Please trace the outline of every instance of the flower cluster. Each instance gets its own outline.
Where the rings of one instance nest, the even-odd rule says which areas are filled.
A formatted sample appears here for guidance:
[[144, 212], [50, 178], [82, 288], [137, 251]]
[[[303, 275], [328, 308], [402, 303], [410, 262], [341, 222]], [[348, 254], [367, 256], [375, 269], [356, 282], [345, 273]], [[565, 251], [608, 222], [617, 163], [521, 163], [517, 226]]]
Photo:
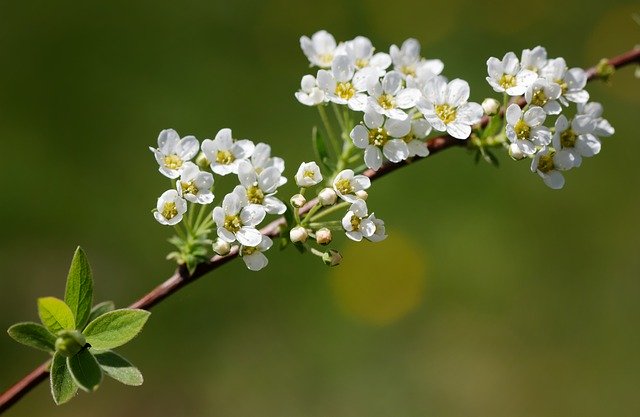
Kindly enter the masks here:
[[[502, 60], [492, 57], [487, 60], [488, 75], [487, 80], [495, 92], [503, 93], [505, 104], [511, 98], [512, 103], [506, 108], [505, 119], [505, 131], [509, 144], [508, 149], [512, 158], [518, 160], [532, 158], [531, 171], [537, 173], [550, 188], [559, 189], [563, 187], [565, 181], [562, 172], [581, 166], [582, 157], [590, 157], [599, 153], [601, 146], [600, 138], [613, 135], [614, 130], [607, 120], [602, 118], [602, 106], [598, 103], [589, 101], [589, 94], [585, 89], [587, 78], [585, 71], [579, 68], [568, 68], [563, 58], [548, 59], [546, 48], [539, 46], [532, 49], [523, 49], [520, 60], [513, 51], [505, 54]], [[550, 117], [556, 117], [555, 124], [550, 123]], [[571, 111], [569, 116], [560, 113]]]
[[[284, 214], [286, 205], [275, 196], [279, 187], [288, 181], [282, 174], [284, 170], [284, 161], [280, 158], [271, 156], [271, 147], [264, 143], [254, 144], [251, 140], [233, 138], [231, 129], [221, 129], [213, 139], [204, 139], [201, 144], [194, 136], [180, 137], [174, 129], [162, 130], [158, 138], [158, 148], [149, 148], [154, 154], [161, 173], [172, 180], [172, 188], [166, 191], [159, 197], [153, 214], [157, 221], [163, 225], [176, 226], [183, 221], [184, 230], [177, 228], [179, 235], [171, 241], [180, 250], [169, 255], [192, 269], [200, 261], [207, 258], [204, 248], [212, 243], [207, 236], [214, 225], [218, 239], [214, 244], [214, 250], [220, 255], [227, 255], [232, 249], [232, 244], [237, 243], [240, 255], [250, 270], [260, 270], [269, 263], [263, 253], [271, 247], [272, 243], [270, 238], [261, 234], [257, 227], [264, 219], [267, 214]], [[238, 176], [239, 184], [229, 194], [225, 195], [220, 206], [207, 213], [214, 200], [213, 188], [215, 175], [225, 176], [230, 174]]]
[[480, 121], [483, 113], [482, 108], [478, 103], [468, 102], [470, 91], [468, 83], [460, 79], [449, 81], [440, 75], [444, 67], [442, 61], [435, 59], [425, 59], [420, 55], [421, 47], [416, 39], [408, 39], [399, 47], [393, 44], [387, 52], [376, 52], [370, 40], [362, 36], [337, 44], [333, 36], [325, 31], [318, 31], [310, 38], [303, 36], [300, 41], [302, 49], [312, 66], [320, 67], [315, 76], [306, 74], [302, 79], [300, 91], [295, 94], [299, 102], [308, 106], [343, 105], [353, 111], [364, 113], [363, 122], [355, 126], [349, 134], [354, 146], [364, 150], [364, 162], [367, 167], [378, 171], [385, 159], [395, 164], [414, 156], [424, 157], [430, 154], [425, 141], [432, 129], [449, 134], [457, 139], [465, 139], [470, 136], [473, 125]]
[[[338, 172], [331, 180], [328, 187], [323, 188], [317, 192], [317, 200], [304, 219], [297, 221], [297, 225], [290, 230], [290, 238], [292, 242], [304, 245], [309, 236], [313, 236], [318, 244], [324, 246], [330, 243], [332, 239], [332, 230], [342, 230], [349, 239], [359, 242], [364, 239], [374, 242], [382, 241], [387, 237], [384, 222], [376, 218], [374, 213], [369, 214], [366, 202], [368, 195], [366, 190], [370, 188], [371, 182], [367, 176], [356, 174], [352, 169], [345, 169]], [[304, 196], [308, 189], [321, 185], [323, 178], [320, 168], [316, 162], [302, 162], [295, 176], [296, 183], [300, 188], [300, 193], [292, 197], [291, 203], [294, 208], [295, 217], [298, 218], [298, 209], [306, 205], [306, 200]], [[322, 256], [325, 263], [334, 266], [341, 260], [336, 251], [322, 252], [312, 249], [312, 253]], [[328, 221], [322, 219], [327, 215], [340, 210], [344, 207], [346, 212], [340, 220]]]

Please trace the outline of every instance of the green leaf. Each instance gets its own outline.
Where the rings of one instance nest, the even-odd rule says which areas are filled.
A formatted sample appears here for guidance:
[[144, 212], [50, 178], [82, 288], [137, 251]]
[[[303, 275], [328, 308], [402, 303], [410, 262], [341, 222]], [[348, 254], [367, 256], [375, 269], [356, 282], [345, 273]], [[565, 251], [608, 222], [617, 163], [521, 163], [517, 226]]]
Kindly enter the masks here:
[[94, 355], [103, 371], [112, 378], [126, 385], [139, 386], [143, 384], [143, 377], [139, 370], [124, 358], [112, 351], [103, 351]]
[[41, 321], [54, 335], [61, 330], [71, 330], [75, 329], [75, 320], [71, 309], [61, 300], [54, 297], [38, 298], [38, 310]]
[[115, 304], [111, 301], [105, 301], [94, 306], [92, 310], [91, 311], [88, 321], [89, 322], [93, 321], [96, 318], [100, 316], [105, 313], [106, 313], [115, 309]]
[[123, 345], [132, 339], [141, 331], [149, 316], [150, 312], [138, 309], [120, 309], [103, 314], [88, 324], [83, 333], [88, 343], [95, 349], [104, 350], [111, 349]]
[[77, 387], [67, 366], [66, 358], [60, 353], [55, 353], [52, 360], [50, 371], [50, 385], [51, 391], [54, 401], [57, 405], [63, 404], [73, 398], [77, 392]]
[[73, 257], [67, 278], [65, 296], [64, 300], [71, 310], [74, 316], [76, 325], [80, 330], [87, 323], [91, 310], [93, 302], [93, 282], [91, 269], [87, 257], [82, 249], [78, 247]]
[[289, 228], [293, 227], [296, 223], [294, 213], [295, 208], [288, 202], [284, 204], [286, 204], [286, 208], [287, 208], [283, 215], [287, 224], [288, 229]]
[[499, 115], [494, 115], [491, 119], [486, 127], [482, 132], [480, 139], [484, 140], [499, 133], [503, 124], [503, 118]]
[[67, 358], [67, 366], [76, 385], [80, 388], [87, 392], [94, 392], [98, 388], [103, 376], [102, 371], [96, 359], [88, 349], [83, 349], [75, 355]]
[[328, 153], [326, 147], [326, 145], [319, 131], [316, 127], [312, 127], [312, 143], [315, 155], [319, 163], [319, 167], [321, 168], [323, 175], [329, 175], [333, 170], [331, 166], [331, 161]]
[[54, 352], [55, 348], [56, 336], [51, 333], [47, 328], [37, 323], [25, 322], [15, 324], [8, 329], [8, 334], [16, 341], [23, 344], [37, 349], [49, 352]]

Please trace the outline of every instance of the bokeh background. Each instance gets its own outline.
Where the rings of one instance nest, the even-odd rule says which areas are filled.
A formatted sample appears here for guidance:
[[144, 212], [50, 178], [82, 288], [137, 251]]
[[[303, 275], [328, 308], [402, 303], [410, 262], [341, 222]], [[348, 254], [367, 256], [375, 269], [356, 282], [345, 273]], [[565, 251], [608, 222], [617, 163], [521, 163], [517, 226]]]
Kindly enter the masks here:
[[[329, 270], [311, 256], [301, 257], [293, 250], [269, 252], [270, 268], [253, 274], [237, 261], [196, 282], [155, 308], [143, 335], [121, 350], [145, 373], [145, 386], [132, 390], [107, 379], [95, 395], [81, 394], [69, 404], [56, 409], [44, 383], [6, 414], [12, 416], [335, 416], [494, 416], [640, 416], [640, 219], [638, 115], [640, 108], [640, 84], [628, 67], [616, 74], [609, 86], [596, 82], [588, 88], [618, 132], [605, 141], [602, 153], [567, 175], [567, 186], [561, 193], [550, 190], [525, 166], [502, 157], [501, 168], [475, 164], [463, 149], [453, 149], [376, 182], [370, 194], [370, 206], [387, 222], [390, 238], [380, 245], [337, 242], [346, 259], [341, 267]], [[426, 57], [444, 59], [446, 76], [467, 78], [472, 87], [472, 100], [480, 101], [492, 92], [484, 80], [486, 58], [543, 44], [552, 56], [564, 56], [571, 66], [590, 66], [603, 56], [614, 56], [640, 43], [640, 27], [630, 18], [640, 4], [626, 1], [542, 0], [521, 5], [507, 0], [484, 3], [471, 0], [425, 1], [193, 1], [171, 2], [113, 0], [109, 2], [47, 1], [0, 2], [0, 121], [4, 191], [0, 192], [0, 269], [0, 328], [22, 320], [37, 320], [35, 298], [63, 294], [66, 272], [75, 245], [82, 244], [93, 263], [98, 297], [125, 306], [170, 275], [174, 265], [164, 260], [170, 230], [157, 224], [149, 212], [166, 185], [147, 146], [154, 146], [159, 130], [170, 127], [203, 139], [231, 126], [236, 136], [266, 141], [289, 162], [286, 173], [292, 176], [299, 161], [311, 159], [310, 127], [319, 122], [315, 110], [299, 105], [292, 95], [309, 66], [298, 45], [299, 36], [324, 28], [343, 40], [363, 33], [382, 51], [410, 36], [420, 39]], [[0, 341], [0, 389], [7, 388], [46, 357], [1, 336]]]

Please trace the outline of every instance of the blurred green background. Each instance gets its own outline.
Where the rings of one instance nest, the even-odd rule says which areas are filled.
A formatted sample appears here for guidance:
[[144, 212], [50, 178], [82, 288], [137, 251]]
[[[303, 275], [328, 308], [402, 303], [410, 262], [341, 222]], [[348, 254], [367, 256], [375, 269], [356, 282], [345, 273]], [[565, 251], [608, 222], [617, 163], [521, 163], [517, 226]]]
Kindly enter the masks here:
[[[381, 245], [338, 243], [346, 258], [342, 267], [329, 270], [312, 257], [271, 250], [269, 269], [253, 274], [236, 261], [188, 287], [154, 309], [143, 335], [122, 350], [145, 373], [145, 386], [133, 390], [108, 379], [94, 396], [81, 394], [69, 404], [56, 409], [43, 383], [6, 414], [13, 416], [335, 416], [494, 416], [640, 416], [640, 253], [640, 192], [638, 124], [640, 85], [628, 67], [614, 76], [611, 85], [591, 84], [592, 99], [602, 102], [617, 135], [606, 140], [601, 154], [567, 175], [567, 185], [561, 193], [548, 189], [525, 165], [502, 159], [501, 169], [475, 164], [464, 150], [454, 149], [384, 178], [372, 187], [369, 204], [388, 225], [390, 238]], [[147, 147], [155, 145], [159, 130], [171, 127], [202, 140], [229, 126], [236, 136], [271, 143], [274, 153], [288, 160], [287, 176], [292, 176], [299, 162], [313, 158], [308, 138], [318, 113], [297, 103], [293, 95], [309, 66], [298, 45], [299, 36], [324, 28], [343, 41], [363, 33], [382, 51], [410, 36], [420, 39], [425, 57], [444, 59], [446, 76], [468, 79], [475, 102], [491, 94], [484, 78], [486, 58], [542, 44], [552, 56], [564, 56], [570, 66], [591, 66], [601, 57], [615, 55], [640, 43], [640, 28], [630, 16], [640, 10], [639, 2], [542, 0], [521, 5], [512, 1], [346, 1], [292, 2], [287, 0], [198, 2], [114, 1], [107, 2], [49, 1], [0, 2], [0, 122], [3, 156], [0, 167], [7, 189], [0, 194], [0, 217], [3, 221], [0, 245], [0, 327], [4, 329], [16, 321], [37, 319], [35, 301], [38, 296], [63, 294], [66, 270], [76, 244], [83, 245], [93, 264], [98, 297], [125, 306], [170, 275], [174, 265], [164, 260], [170, 230], [157, 224], [149, 212], [167, 185]], [[3, 336], [0, 340], [0, 389], [5, 389], [46, 357]]]

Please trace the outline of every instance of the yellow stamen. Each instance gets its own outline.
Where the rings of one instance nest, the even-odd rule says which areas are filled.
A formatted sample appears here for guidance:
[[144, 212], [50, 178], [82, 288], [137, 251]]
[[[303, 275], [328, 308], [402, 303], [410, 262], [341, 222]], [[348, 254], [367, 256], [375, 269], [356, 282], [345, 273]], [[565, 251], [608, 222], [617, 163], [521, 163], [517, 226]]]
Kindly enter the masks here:
[[224, 224], [223, 227], [233, 233], [237, 232], [241, 229], [242, 225], [240, 218], [238, 215], [226, 215], [224, 220]]
[[342, 178], [335, 183], [335, 188], [343, 195], [351, 194], [355, 191], [349, 179], [343, 178]]
[[336, 84], [335, 94], [339, 97], [345, 100], [348, 100], [352, 98], [355, 94], [355, 89], [352, 83], [350, 82], [341, 82]]
[[453, 122], [456, 118], [457, 113], [455, 108], [447, 104], [441, 104], [435, 106], [435, 112], [438, 117], [446, 124]]
[[531, 127], [524, 122], [525, 121], [521, 119], [516, 122], [516, 123], [514, 127], [514, 130], [518, 139], [521, 140], [525, 140], [529, 139], [530, 135]]
[[368, 139], [369, 137], [369, 144], [377, 146], [384, 146], [388, 140], [388, 132], [383, 128], [382, 127], [378, 128], [370, 129]]
[[253, 204], [262, 204], [264, 200], [264, 193], [259, 187], [254, 185], [255, 186], [250, 186], [247, 190], [247, 197], [249, 202]]
[[168, 155], [164, 157], [164, 163], [166, 167], [173, 170], [177, 170], [178, 169], [182, 166], [183, 162], [177, 155], [173, 154], [172, 155]]
[[515, 87], [517, 85], [515, 76], [507, 74], [503, 74], [499, 81], [499, 85], [505, 89], [505, 90], [509, 88]]
[[163, 207], [161, 214], [165, 219], [169, 220], [177, 216], [178, 215], [178, 211], [175, 202], [166, 202]]
[[216, 154], [216, 162], [223, 165], [227, 165], [230, 164], [235, 161], [235, 157], [230, 151], [226, 150], [218, 150]]

